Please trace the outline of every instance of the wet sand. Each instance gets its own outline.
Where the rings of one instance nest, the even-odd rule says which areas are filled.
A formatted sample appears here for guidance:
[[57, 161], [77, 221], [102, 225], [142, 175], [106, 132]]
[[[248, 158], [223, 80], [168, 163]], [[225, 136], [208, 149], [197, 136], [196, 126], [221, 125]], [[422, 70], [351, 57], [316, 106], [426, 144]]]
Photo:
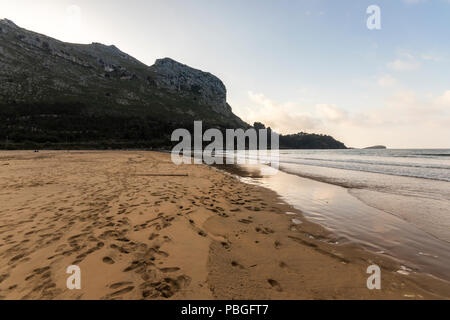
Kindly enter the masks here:
[[[242, 177], [241, 181], [267, 188], [277, 193], [285, 201], [301, 211], [305, 218], [322, 226], [333, 232], [340, 244], [351, 242], [362, 246], [370, 251], [388, 256], [398, 261], [406, 268], [418, 273], [427, 273], [450, 282], [450, 258], [449, 243], [423, 231], [407, 219], [403, 219], [391, 212], [378, 209], [380, 201], [384, 207], [389, 202], [386, 198], [394, 196], [379, 192], [371, 197], [371, 205], [365, 204], [357, 195], [364, 195], [375, 192], [362, 189], [347, 188], [279, 171], [275, 174], [264, 174], [268, 167], [261, 165], [238, 165], [239, 171], [235, 172]], [[409, 206], [400, 207], [402, 213], [409, 214]], [[432, 219], [433, 215], [429, 215], [424, 211], [424, 219]], [[440, 214], [445, 215], [445, 211]], [[436, 217], [439, 212], [435, 212]], [[436, 209], [432, 207], [428, 209]]]
[[[5, 151], [0, 154], [0, 299], [7, 299], [435, 299], [450, 298], [450, 284], [421, 274], [404, 275], [396, 272], [401, 268], [398, 263], [383, 256], [370, 253], [355, 245], [337, 245], [333, 234], [318, 225], [305, 220], [300, 212], [282, 201], [273, 191], [240, 182], [237, 177], [204, 165], [173, 165], [169, 154], [131, 151], [91, 152]], [[81, 290], [69, 290], [66, 286], [66, 267], [75, 264], [81, 268]], [[381, 290], [368, 290], [366, 268], [374, 263], [381, 267]], [[299, 214], [296, 224], [286, 212]]]

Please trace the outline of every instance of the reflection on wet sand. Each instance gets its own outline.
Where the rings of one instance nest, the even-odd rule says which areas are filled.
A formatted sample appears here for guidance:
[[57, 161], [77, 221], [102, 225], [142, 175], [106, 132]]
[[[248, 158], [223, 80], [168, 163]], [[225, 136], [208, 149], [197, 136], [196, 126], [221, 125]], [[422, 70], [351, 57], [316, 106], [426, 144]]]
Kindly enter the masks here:
[[450, 254], [447, 243], [430, 235], [398, 217], [370, 206], [351, 195], [346, 188], [285, 173], [280, 171], [276, 174], [264, 175], [260, 169], [265, 166], [259, 165], [240, 165], [238, 166], [221, 166], [221, 168], [241, 176], [241, 179], [245, 182], [266, 187], [278, 193], [287, 202], [303, 212], [305, 217], [326, 227], [338, 236], [338, 242], [343, 243], [351, 241], [359, 244], [372, 251], [385, 254], [403, 262], [409, 267], [415, 270], [431, 274], [450, 281]]

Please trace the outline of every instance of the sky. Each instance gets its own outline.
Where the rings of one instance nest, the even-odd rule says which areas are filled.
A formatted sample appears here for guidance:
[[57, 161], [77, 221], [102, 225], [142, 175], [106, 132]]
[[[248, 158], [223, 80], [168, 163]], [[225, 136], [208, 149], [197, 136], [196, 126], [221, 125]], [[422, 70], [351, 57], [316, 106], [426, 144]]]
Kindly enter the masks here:
[[[450, 148], [450, 0], [208, 0], [31, 0], [0, 0], [0, 18], [8, 18], [20, 26], [68, 42], [85, 43], [98, 42], [115, 45], [125, 52], [151, 66], [157, 58], [169, 57], [195, 68], [210, 72], [220, 78], [227, 87], [227, 99], [235, 114], [250, 123], [260, 121], [282, 133], [311, 132], [331, 135], [351, 147], [363, 147], [381, 144], [393, 148]], [[367, 7], [377, 5], [380, 9], [381, 29], [369, 29]]]

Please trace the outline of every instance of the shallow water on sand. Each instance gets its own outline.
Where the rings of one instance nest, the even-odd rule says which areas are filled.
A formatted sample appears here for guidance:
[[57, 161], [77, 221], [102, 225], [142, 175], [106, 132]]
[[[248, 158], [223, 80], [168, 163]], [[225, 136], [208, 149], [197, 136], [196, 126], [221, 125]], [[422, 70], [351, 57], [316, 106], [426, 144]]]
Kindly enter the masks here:
[[365, 197], [375, 203], [384, 199], [377, 193], [369, 196], [362, 194], [371, 191], [358, 189], [351, 189], [279, 171], [275, 174], [264, 175], [260, 173], [268, 170], [266, 165], [240, 165], [243, 170], [254, 174], [241, 177], [242, 181], [268, 188], [276, 192], [287, 202], [303, 212], [307, 219], [322, 225], [333, 232], [339, 238], [338, 243], [352, 242], [357, 243], [372, 251], [388, 255], [400, 261], [407, 267], [420, 272], [428, 273], [443, 279], [450, 280], [450, 256], [449, 243], [427, 232], [413, 223], [406, 220], [400, 215], [396, 215], [377, 208], [371, 204], [359, 200]]

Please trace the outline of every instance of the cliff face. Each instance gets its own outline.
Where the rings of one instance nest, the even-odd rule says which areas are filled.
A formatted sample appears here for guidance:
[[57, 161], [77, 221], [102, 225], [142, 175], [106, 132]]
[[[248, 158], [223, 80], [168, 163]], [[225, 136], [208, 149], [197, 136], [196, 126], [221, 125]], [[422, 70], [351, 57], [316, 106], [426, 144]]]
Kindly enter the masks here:
[[186, 117], [209, 122], [213, 125], [222, 124], [234, 127], [246, 126], [246, 124], [233, 114], [230, 107], [226, 102], [226, 88], [220, 80], [211, 74], [194, 69], [168, 58], [157, 60], [155, 64], [149, 67], [115, 47], [96, 43], [86, 45], [66, 43], [18, 27], [11, 20], [0, 20], [0, 104], [39, 103], [57, 103], [71, 101], [79, 102], [89, 106], [112, 107], [127, 106], [160, 116], [165, 113], [171, 119], [181, 119]]
[[200, 103], [206, 106], [211, 106], [215, 112], [225, 115], [231, 115], [231, 108], [226, 101], [226, 89], [222, 81], [215, 76], [209, 73], [197, 70], [168, 58], [156, 60], [155, 64], [151, 68], [155, 73], [155, 80], [158, 87], [164, 88], [182, 95], [186, 95], [193, 94], [197, 96]]

